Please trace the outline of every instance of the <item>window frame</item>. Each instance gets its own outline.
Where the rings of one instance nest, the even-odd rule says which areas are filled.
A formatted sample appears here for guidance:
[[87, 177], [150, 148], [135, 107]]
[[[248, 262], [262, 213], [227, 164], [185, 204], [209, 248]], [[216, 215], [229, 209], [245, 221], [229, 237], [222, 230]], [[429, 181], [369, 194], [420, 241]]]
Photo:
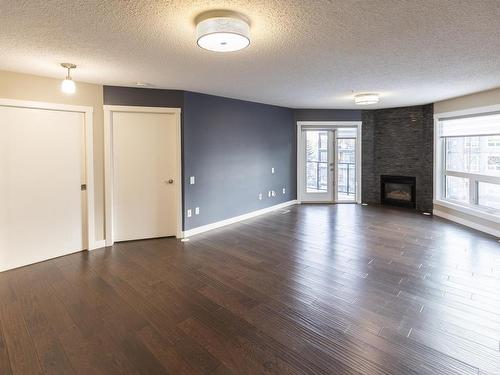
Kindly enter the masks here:
[[[496, 184], [500, 185], [500, 176], [485, 175], [476, 173], [462, 172], [447, 170], [446, 159], [446, 137], [441, 137], [440, 129], [442, 120], [447, 118], [460, 116], [471, 117], [481, 115], [486, 115], [500, 111], [500, 105], [491, 106], [459, 111], [434, 114], [434, 203], [443, 206], [454, 209], [461, 212], [489, 220], [500, 223], [500, 210], [479, 205], [478, 202], [478, 188], [480, 182]], [[465, 203], [460, 201], [451, 199], [446, 197], [446, 176], [451, 176], [469, 179], [469, 202]], [[463, 136], [468, 137], [469, 135]]]

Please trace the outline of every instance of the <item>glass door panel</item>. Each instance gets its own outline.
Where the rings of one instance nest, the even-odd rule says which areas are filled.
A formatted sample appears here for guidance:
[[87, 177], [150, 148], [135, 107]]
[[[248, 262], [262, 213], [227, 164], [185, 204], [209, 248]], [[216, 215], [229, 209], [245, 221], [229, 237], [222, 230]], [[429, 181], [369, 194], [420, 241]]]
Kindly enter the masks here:
[[320, 202], [333, 200], [333, 188], [332, 165], [333, 167], [332, 136], [333, 132], [330, 130], [305, 130], [303, 133], [305, 159], [303, 185], [303, 197], [305, 201], [316, 201]]
[[356, 138], [338, 138], [336, 141], [337, 167], [336, 201], [343, 202], [356, 201]]

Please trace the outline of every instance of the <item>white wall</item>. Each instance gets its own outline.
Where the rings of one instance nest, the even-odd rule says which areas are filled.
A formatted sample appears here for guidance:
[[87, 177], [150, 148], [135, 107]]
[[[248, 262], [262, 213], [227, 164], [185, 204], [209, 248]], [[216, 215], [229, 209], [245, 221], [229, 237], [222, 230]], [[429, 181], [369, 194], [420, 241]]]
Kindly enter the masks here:
[[494, 105], [500, 104], [500, 88], [491, 90], [477, 93], [447, 100], [434, 103], [434, 114], [439, 113], [455, 111], [479, 107]]

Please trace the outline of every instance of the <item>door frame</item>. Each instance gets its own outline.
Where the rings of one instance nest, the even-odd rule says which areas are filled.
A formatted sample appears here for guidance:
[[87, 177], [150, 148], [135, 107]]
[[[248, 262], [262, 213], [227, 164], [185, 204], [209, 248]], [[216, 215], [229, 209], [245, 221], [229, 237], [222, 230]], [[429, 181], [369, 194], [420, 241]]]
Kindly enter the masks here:
[[84, 153], [85, 151], [84, 160], [84, 172], [86, 189], [84, 193], [85, 198], [82, 201], [82, 236], [83, 242], [82, 244], [83, 250], [91, 250], [102, 247], [101, 241], [97, 241], [95, 235], [95, 217], [94, 194], [94, 169], [93, 165], [94, 161], [93, 152], [94, 147], [93, 128], [93, 106], [88, 106], [72, 105], [56, 103], [8, 99], [0, 98], [0, 107], [10, 107], [47, 110], [54, 111], [83, 113], [84, 117]]
[[[297, 199], [299, 203], [307, 203], [307, 201], [303, 201], [302, 187], [303, 181], [303, 174], [302, 172], [305, 167], [305, 158], [302, 151], [304, 146], [302, 134], [303, 130], [310, 129], [321, 130], [319, 129], [334, 130], [340, 128], [356, 128], [356, 199], [354, 203], [361, 204], [362, 164], [362, 121], [297, 121], [297, 150], [296, 157], [297, 163]], [[313, 203], [342, 203], [344, 202], [319, 201]], [[334, 155], [334, 164], [338, 156]], [[334, 190], [334, 200], [337, 194]], [[334, 179], [337, 173], [335, 165], [335, 174]], [[353, 202], [345, 202], [349, 204]]]
[[181, 108], [153, 107], [131, 106], [108, 105], [103, 105], [104, 115], [104, 131], [105, 187], [105, 240], [106, 246], [110, 246], [114, 244], [113, 221], [114, 169], [113, 146], [113, 134], [112, 130], [113, 120], [113, 112], [144, 113], [171, 114], [175, 115], [176, 131], [176, 142], [177, 148], [175, 165], [176, 165], [174, 180], [178, 182], [175, 191], [176, 195], [175, 199], [176, 205], [176, 238], [183, 238], [182, 223], [182, 155], [181, 130]]

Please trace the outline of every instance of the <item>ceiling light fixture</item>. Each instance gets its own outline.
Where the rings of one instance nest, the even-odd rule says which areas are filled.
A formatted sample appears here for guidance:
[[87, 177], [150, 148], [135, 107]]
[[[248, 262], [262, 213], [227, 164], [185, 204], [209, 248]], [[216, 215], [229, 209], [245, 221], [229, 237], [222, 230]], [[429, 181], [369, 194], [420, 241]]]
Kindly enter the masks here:
[[250, 36], [249, 38], [250, 27], [249, 23], [242, 16], [237, 13], [228, 11], [215, 11], [204, 13], [198, 17], [196, 29], [197, 35], [197, 44], [202, 48], [210, 51], [221, 52], [231, 52], [240, 50], [246, 48], [250, 43]]
[[77, 65], [70, 63], [61, 63], [62, 67], [67, 69], [67, 74], [66, 78], [62, 81], [61, 86], [62, 93], [63, 92], [69, 94], [74, 94], [76, 91], [76, 86], [71, 76], [71, 69], [75, 69]]
[[356, 105], [370, 105], [379, 103], [380, 99], [379, 94], [373, 93], [365, 93], [361, 94], [358, 94], [354, 95], [354, 101]]

